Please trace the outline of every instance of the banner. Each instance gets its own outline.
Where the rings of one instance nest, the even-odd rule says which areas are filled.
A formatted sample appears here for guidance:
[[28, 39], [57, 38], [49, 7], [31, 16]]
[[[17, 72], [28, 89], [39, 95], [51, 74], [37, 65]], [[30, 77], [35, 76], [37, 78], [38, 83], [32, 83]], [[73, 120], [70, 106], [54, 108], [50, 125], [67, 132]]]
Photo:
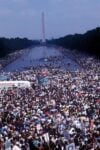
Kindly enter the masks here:
[[40, 76], [42, 77], [38, 77], [38, 84], [44, 85], [44, 86], [48, 84], [49, 82], [48, 81], [48, 77]]
[[39, 75], [37, 76], [38, 84], [44, 85], [45, 86], [49, 84], [49, 73], [47, 69], [45, 69], [47, 68], [43, 69]]
[[0, 81], [5, 81], [9, 80], [9, 76], [7, 76], [1, 75], [0, 77]]
[[12, 87], [26, 88], [30, 88], [31, 86], [30, 82], [28, 81], [0, 81], [0, 89], [2, 89], [7, 88], [5, 89]]
[[66, 150], [75, 150], [75, 145], [76, 144], [72, 143], [66, 146]]
[[46, 133], [44, 134], [43, 135], [43, 136], [46, 142], [49, 143], [49, 135], [50, 134]]

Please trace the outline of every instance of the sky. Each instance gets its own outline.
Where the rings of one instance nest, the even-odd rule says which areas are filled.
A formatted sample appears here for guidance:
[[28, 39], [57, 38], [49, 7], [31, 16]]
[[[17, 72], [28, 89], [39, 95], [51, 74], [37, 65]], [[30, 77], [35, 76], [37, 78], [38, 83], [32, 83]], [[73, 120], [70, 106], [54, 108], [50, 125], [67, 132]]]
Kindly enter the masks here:
[[0, 0], [0, 37], [22, 37], [20, 38], [26, 37], [30, 39], [41, 39], [42, 37], [42, 22], [41, 15], [43, 11], [45, 15], [45, 26], [46, 38], [50, 39], [53, 38], [57, 38], [62, 37], [69, 34], [82, 33], [97, 27], [100, 26], [100, 0]]

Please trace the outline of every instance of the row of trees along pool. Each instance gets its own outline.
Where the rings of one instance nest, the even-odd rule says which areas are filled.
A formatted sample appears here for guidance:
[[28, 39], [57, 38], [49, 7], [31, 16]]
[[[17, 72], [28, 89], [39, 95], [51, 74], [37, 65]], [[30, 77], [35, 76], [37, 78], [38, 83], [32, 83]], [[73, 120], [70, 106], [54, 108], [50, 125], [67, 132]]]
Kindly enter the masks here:
[[[65, 48], [72, 49], [70, 50], [76, 49], [82, 52], [88, 53], [92, 55], [94, 55], [100, 58], [100, 27], [97, 28], [89, 31], [87, 31], [87, 32], [83, 34], [80, 34], [68, 35], [57, 39], [47, 40], [48, 45], [49, 44], [53, 44], [65, 47]], [[13, 38], [9, 39], [5, 38], [0, 38], [0, 57], [3, 57], [10, 53], [15, 51], [18, 50], [33, 46], [35, 45], [35, 46], [40, 44], [40, 41], [34, 40], [30, 40], [26, 38], [20, 39], [22, 38]]]
[[5, 38], [0, 38], [0, 57], [3, 57], [10, 53], [14, 52], [14, 51], [26, 48], [36, 45], [40, 44], [39, 43], [39, 41], [35, 40], [30, 40], [26, 38], [9, 38], [11, 39]]
[[100, 27], [97, 28], [86, 32], [87, 33], [81, 34], [67, 35], [67, 36], [56, 39], [49, 40], [48, 43], [51, 44], [59, 45], [72, 50], [75, 49], [76, 49], [82, 52], [88, 53], [92, 55], [94, 55], [100, 58]]

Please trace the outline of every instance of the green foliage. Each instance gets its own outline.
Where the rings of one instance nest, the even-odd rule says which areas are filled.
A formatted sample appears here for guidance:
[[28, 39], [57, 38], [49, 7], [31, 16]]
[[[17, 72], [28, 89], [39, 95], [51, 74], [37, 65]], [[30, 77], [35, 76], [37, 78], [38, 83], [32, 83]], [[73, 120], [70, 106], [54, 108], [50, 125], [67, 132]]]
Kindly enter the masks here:
[[50, 44], [54, 44], [62, 46], [69, 49], [76, 49], [80, 51], [94, 55], [100, 58], [100, 29], [99, 27], [95, 29], [89, 31], [84, 34], [79, 34], [69, 35], [58, 39], [54, 39], [47, 42]]
[[10, 53], [15, 51], [18, 50], [26, 48], [32, 46], [39, 44], [39, 42], [34, 40], [35, 41], [29, 40], [26, 38], [20, 39], [22, 38], [13, 38], [9, 39], [5, 38], [0, 38], [0, 57], [3, 57]]

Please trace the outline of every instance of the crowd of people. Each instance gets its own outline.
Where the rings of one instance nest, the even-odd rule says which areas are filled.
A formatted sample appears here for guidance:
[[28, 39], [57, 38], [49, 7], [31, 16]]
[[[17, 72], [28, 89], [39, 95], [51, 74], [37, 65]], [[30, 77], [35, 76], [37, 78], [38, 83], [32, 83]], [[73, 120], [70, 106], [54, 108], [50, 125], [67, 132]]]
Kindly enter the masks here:
[[31, 49], [21, 49], [23, 50], [16, 51], [12, 53], [11, 53], [6, 56], [2, 58], [0, 58], [0, 71], [9, 64], [11, 63], [20, 57], [25, 53], [29, 51]]
[[0, 92], [0, 150], [69, 150], [68, 147], [72, 144], [71, 150], [99, 150], [100, 148], [100, 94], [100, 61], [94, 58], [84, 57], [77, 55], [76, 59], [78, 60], [80, 64], [84, 69], [75, 71], [72, 71], [63, 69], [59, 69], [52, 66], [46, 66], [46, 75], [48, 79], [46, 84], [39, 83], [39, 76], [43, 76], [45, 79], [41, 66], [24, 71], [10, 73], [10, 80], [26, 80], [31, 82], [31, 88], [11, 87], [7, 89], [1, 89]]

